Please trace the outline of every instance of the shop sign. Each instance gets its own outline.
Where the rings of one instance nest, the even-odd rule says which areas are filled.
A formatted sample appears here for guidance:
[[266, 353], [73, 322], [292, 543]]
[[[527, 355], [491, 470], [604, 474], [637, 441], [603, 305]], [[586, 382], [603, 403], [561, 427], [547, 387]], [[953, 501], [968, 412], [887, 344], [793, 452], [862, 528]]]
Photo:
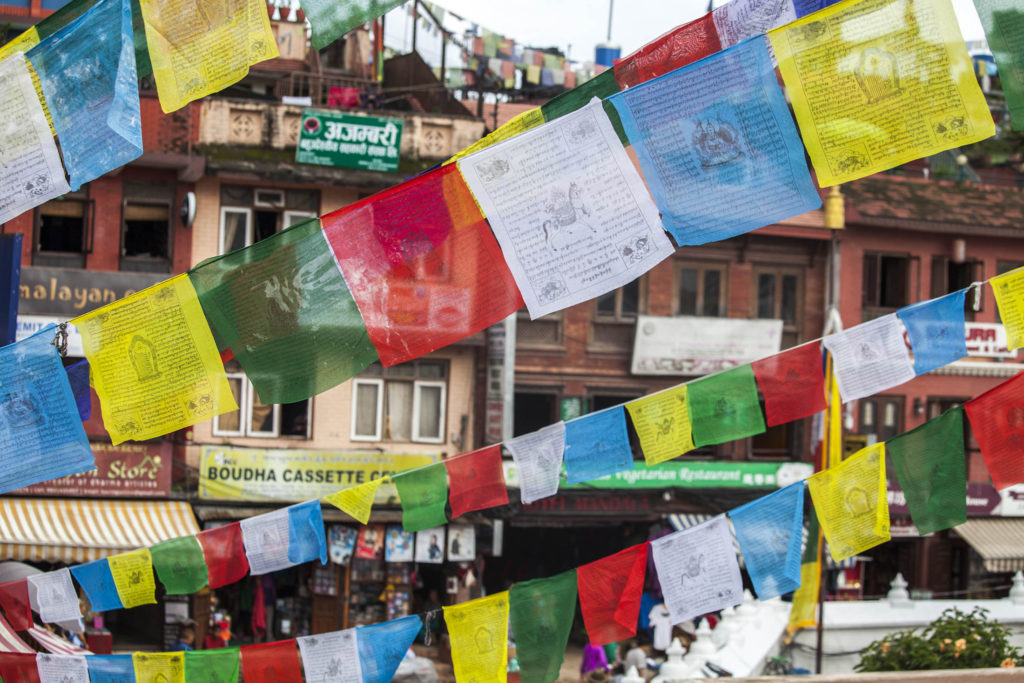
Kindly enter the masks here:
[[[328, 495], [347, 488], [412, 468], [431, 464], [439, 460], [440, 454], [398, 454], [371, 452], [347, 452], [281, 449], [258, 449], [208, 445], [202, 447], [199, 483], [199, 497], [204, 500], [277, 501], [303, 501]], [[397, 502], [397, 492], [393, 484], [384, 484], [377, 490], [376, 503]]]
[[640, 514], [651, 513], [655, 508], [654, 500], [658, 500], [657, 496], [639, 494], [590, 496], [584, 495], [563, 495], [559, 494], [522, 506], [523, 512], [553, 514], [590, 514], [594, 515], [617, 514]]
[[374, 117], [306, 109], [303, 113], [299, 139], [296, 151], [296, 162], [336, 167], [355, 168], [377, 171], [394, 171], [398, 169], [400, 142], [403, 119]]
[[[967, 484], [966, 500], [968, 517], [1000, 516], [1005, 517], [1024, 517], [1024, 485], [1015, 485], [999, 492], [991, 483], [972, 482]], [[895, 480], [889, 480], [886, 485], [890, 514], [909, 515], [909, 510], [904, 493]]]
[[1010, 351], [1007, 347], [1007, 339], [1005, 327], [1003, 324], [966, 322], [965, 326], [966, 346], [969, 357], [977, 358], [1008, 359], [1016, 359], [1018, 354], [1016, 350]]
[[157, 274], [44, 267], [22, 267], [19, 289], [19, 318], [24, 314], [65, 315], [65, 319], [75, 317], [135, 293], [167, 278], [167, 274]]
[[[560, 489], [643, 489], [686, 488], [775, 489], [803, 479], [813, 474], [813, 466], [807, 463], [786, 462], [782, 463], [711, 461], [671, 461], [649, 467], [639, 460], [633, 470], [618, 473], [580, 484], [561, 484]], [[508, 460], [503, 462], [506, 482], [509, 487], [518, 488], [519, 482], [514, 461]]]
[[758, 320], [685, 316], [667, 317], [639, 316], [637, 321], [631, 372], [640, 375], [693, 376], [704, 375], [744, 364], [780, 352], [783, 321], [770, 319]]
[[52, 496], [154, 498], [167, 498], [170, 493], [172, 469], [172, 446], [169, 442], [149, 443], [124, 443], [116, 445], [95, 442], [90, 444], [95, 460], [97, 469], [44, 482], [11, 492], [17, 495]]

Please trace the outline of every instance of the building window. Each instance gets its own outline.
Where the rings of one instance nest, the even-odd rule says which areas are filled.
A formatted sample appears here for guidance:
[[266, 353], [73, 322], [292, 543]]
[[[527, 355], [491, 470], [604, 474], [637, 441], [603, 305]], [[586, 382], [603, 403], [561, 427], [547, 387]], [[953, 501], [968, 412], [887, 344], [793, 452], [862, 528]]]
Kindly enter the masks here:
[[677, 297], [676, 310], [677, 315], [716, 317], [724, 317], [726, 313], [726, 266], [713, 266], [690, 264], [677, 266], [676, 276], [677, 284], [676, 293]]
[[903, 396], [877, 396], [870, 398], [862, 399], [858, 402], [859, 410], [859, 433], [868, 437], [869, 444], [891, 439], [903, 431], [904, 400]]
[[171, 212], [169, 203], [148, 203], [130, 199], [125, 199], [123, 208], [122, 249], [121, 270], [166, 273], [171, 272], [170, 250], [171, 234]]
[[868, 312], [864, 319], [870, 319], [910, 304], [911, 274], [911, 258], [907, 255], [898, 255], [875, 253], [866, 253], [863, 259], [863, 306]]
[[[945, 256], [933, 256], [931, 270], [931, 294], [933, 298], [964, 289], [968, 287], [974, 282], [984, 281], [984, 263], [979, 260], [968, 260], [958, 263]], [[969, 291], [965, 301], [965, 311], [966, 321], [974, 320], [974, 293]], [[983, 296], [979, 300], [978, 311], [982, 310]]]
[[755, 269], [756, 317], [762, 319], [779, 319], [783, 321], [782, 348], [791, 348], [799, 343], [802, 318], [802, 273], [800, 269], [787, 268]]
[[750, 440], [750, 455], [752, 459], [764, 459], [800, 461], [803, 421], [797, 421], [768, 427], [765, 432], [753, 436]]
[[232, 360], [225, 364], [226, 378], [240, 409], [214, 417], [213, 431], [214, 436], [242, 436], [266, 438], [288, 437], [303, 439], [310, 439], [310, 425], [311, 399], [287, 404], [264, 404], [260, 401], [256, 392], [236, 360]]
[[87, 200], [83, 191], [47, 202], [39, 207], [36, 213], [37, 220], [36, 231], [36, 247], [32, 264], [40, 266], [75, 267], [80, 268], [85, 267], [85, 255], [88, 250], [87, 233], [92, 215], [92, 203]]
[[516, 391], [514, 395], [513, 428], [514, 436], [519, 436], [537, 431], [544, 427], [554, 424], [561, 419], [559, 395], [555, 389], [534, 389], [536, 390]]
[[353, 380], [351, 438], [355, 441], [396, 441], [430, 443], [445, 443], [445, 416], [448, 367], [445, 361], [414, 361], [386, 368], [375, 363]]
[[629, 351], [633, 348], [636, 318], [645, 309], [644, 298], [645, 288], [643, 279], [637, 279], [622, 287], [598, 297], [593, 305], [593, 318], [591, 328], [591, 341], [594, 346], [604, 350], [614, 350]]
[[268, 237], [288, 227], [318, 215], [319, 207], [319, 193], [311, 190], [282, 190], [224, 185], [221, 189], [221, 205], [220, 254], [243, 248]]
[[528, 310], [522, 308], [517, 314], [516, 337], [516, 344], [525, 348], [560, 348], [563, 344], [563, 326], [564, 316], [562, 311], [554, 312], [531, 321]]

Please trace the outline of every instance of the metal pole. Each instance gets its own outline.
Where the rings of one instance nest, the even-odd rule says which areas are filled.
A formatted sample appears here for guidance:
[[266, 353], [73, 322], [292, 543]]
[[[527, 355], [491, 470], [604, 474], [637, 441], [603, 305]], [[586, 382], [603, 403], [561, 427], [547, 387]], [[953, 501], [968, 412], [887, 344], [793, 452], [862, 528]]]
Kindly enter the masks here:
[[413, 19], [412, 42], [411, 50], [413, 53], [417, 52], [417, 32], [419, 11], [419, 0], [414, 0], [413, 5]]
[[614, 0], [609, 0], [609, 15], [608, 20], [607, 39], [606, 37], [607, 42], [611, 42], [612, 28], [612, 22], [613, 12]]

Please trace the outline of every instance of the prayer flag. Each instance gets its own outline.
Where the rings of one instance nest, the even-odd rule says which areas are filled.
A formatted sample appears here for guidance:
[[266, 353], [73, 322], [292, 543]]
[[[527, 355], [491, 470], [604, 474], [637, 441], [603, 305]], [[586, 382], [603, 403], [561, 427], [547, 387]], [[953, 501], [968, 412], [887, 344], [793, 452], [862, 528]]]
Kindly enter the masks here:
[[755, 37], [766, 42], [764, 35], [768, 30], [782, 26], [795, 20], [798, 15], [793, 0], [777, 0], [769, 4], [758, 0], [731, 0], [714, 9], [711, 13], [718, 37], [723, 49], [733, 46], [749, 38]]
[[416, 615], [412, 615], [374, 625], [360, 627], [356, 629], [362, 679], [362, 683], [390, 683], [398, 667], [423, 625], [421, 618]]
[[[249, 71], [249, 66], [279, 56], [276, 40], [272, 31], [266, 6], [261, 0], [230, 0], [215, 6], [199, 5], [198, 0], [141, 0], [140, 4], [154, 77], [162, 109], [166, 114], [176, 110], [190, 102], [221, 90], [245, 77]], [[198, 12], [202, 21], [195, 21]]]
[[311, 43], [316, 50], [321, 50], [350, 31], [385, 14], [392, 9], [402, 4], [404, 0], [300, 0], [300, 6], [309, 21], [312, 32]]
[[184, 652], [162, 653], [148, 653], [136, 652], [132, 654], [136, 683], [184, 683]]
[[629, 402], [625, 405], [638, 436], [647, 467], [672, 459], [694, 449], [689, 411], [686, 386], [682, 385]]
[[723, 372], [701, 378], [687, 385], [694, 444], [700, 446], [715, 444], [763, 433], [766, 429], [763, 415], [758, 400], [757, 385], [751, 364], [745, 364]]
[[362, 677], [356, 630], [354, 627], [345, 630], [300, 637], [297, 640], [303, 666], [304, 677], [306, 681], [361, 681]]
[[461, 339], [500, 320], [522, 307], [522, 299], [485, 219], [455, 164], [448, 164], [320, 218], [326, 234], [384, 366], [389, 366], [413, 359]]
[[189, 651], [185, 651], [185, 683], [237, 683], [239, 675], [239, 648], [234, 648]]
[[730, 511], [729, 516], [733, 524], [746, 566], [759, 600], [765, 600], [794, 591], [801, 585], [801, 551], [804, 492], [804, 483], [800, 481]]
[[230, 524], [200, 532], [196, 537], [202, 548], [209, 575], [209, 586], [212, 590], [240, 580], [249, 572], [249, 565], [246, 557], [239, 521]]
[[505, 448], [511, 453], [515, 464], [519, 481], [521, 503], [526, 504], [557, 494], [560, 474], [564, 455], [565, 439], [565, 426], [562, 421], [531, 433], [514, 438], [504, 443]]
[[633, 457], [629, 442], [623, 406], [616, 406], [566, 422], [565, 428], [565, 461], [569, 483], [574, 484], [633, 469]]
[[1014, 350], [1024, 346], [1024, 268], [1018, 268], [1007, 273], [991, 278], [990, 283], [996, 300], [1000, 318], [1006, 329], [1008, 350]]
[[279, 683], [287, 681], [303, 681], [301, 667], [295, 639], [240, 647], [240, 653], [242, 676], [245, 683]]
[[973, 0], [983, 26], [988, 45], [992, 52], [998, 71], [1000, 85], [1011, 116], [1011, 123], [1014, 130], [1024, 130], [1024, 14], [1016, 0]]
[[821, 412], [826, 409], [825, 392], [825, 382], [822, 359], [822, 352], [818, 342], [811, 342], [753, 362], [752, 367], [759, 388], [764, 397], [765, 414], [767, 426], [771, 427], [811, 416]]
[[89, 420], [91, 416], [91, 389], [89, 377], [89, 367], [88, 360], [84, 358], [77, 362], [65, 367], [68, 379], [80, 418], [84, 422]]
[[71, 574], [85, 592], [90, 604], [91, 612], [103, 612], [126, 607], [122, 602], [115, 585], [114, 580], [107, 557], [84, 564], [70, 567]]
[[711, 12], [695, 20], [674, 29], [655, 40], [648, 43], [632, 54], [615, 61], [614, 68], [615, 79], [622, 88], [633, 87], [720, 51], [722, 48]]
[[509, 601], [508, 590], [490, 596], [455, 605], [443, 607], [444, 616], [450, 637], [454, 675], [457, 680], [481, 683], [505, 683], [507, 676]]
[[790, 636], [800, 629], [816, 625], [817, 621], [817, 612], [820, 582], [820, 566], [818, 548], [819, 525], [816, 516], [812, 514], [809, 518], [808, 531], [808, 539], [801, 560], [801, 576], [800, 587], [793, 593], [792, 604], [787, 626], [787, 632]]
[[135, 683], [135, 675], [132, 655], [123, 654], [121, 655], [92, 655], [85, 658], [91, 683]]
[[964, 309], [967, 290], [965, 289], [944, 296], [919, 303], [898, 310], [897, 315], [906, 328], [913, 354], [914, 371], [919, 375], [946, 365], [967, 356]]
[[890, 540], [889, 515], [885, 470], [885, 443], [881, 442], [857, 452], [839, 464], [817, 473], [806, 480], [818, 519], [828, 542], [831, 557], [838, 562]]
[[803, 148], [763, 40], [757, 37], [609, 98], [621, 117], [629, 141], [637, 154], [645, 181], [662, 215], [662, 223], [679, 245], [693, 245], [726, 239], [820, 207], [822, 202], [807, 170]]
[[37, 670], [41, 683], [91, 683], [85, 657], [81, 655], [66, 655], [38, 653], [36, 657]]
[[[578, 86], [564, 91], [541, 106], [545, 121], [549, 122], [578, 110], [589, 103], [594, 98], [604, 100], [609, 96], [621, 90], [616, 81], [612, 70], [608, 70]], [[614, 107], [609, 102], [603, 102], [602, 106], [621, 144], [627, 145], [628, 141], [620, 119]]]
[[125, 608], [146, 604], [155, 604], [155, 581], [153, 571], [152, 557], [148, 548], [107, 557], [116, 589], [121, 601]]
[[1, 46], [0, 47], [0, 61], [5, 60], [17, 52], [25, 52], [39, 43], [40, 36], [36, 26], [32, 26]]
[[991, 114], [975, 77], [973, 67], [949, 0], [858, 0], [838, 4], [769, 32], [786, 88], [820, 187], [827, 187], [879, 172], [912, 160], [985, 139], [995, 133]]
[[891, 313], [860, 324], [835, 334], [824, 337], [823, 344], [833, 356], [835, 367], [835, 379], [844, 402], [870, 396], [906, 382], [915, 377], [914, 367], [905, 342], [901, 325], [896, 314]]
[[590, 563], [578, 567], [577, 574], [579, 601], [590, 644], [600, 646], [635, 636], [638, 621], [648, 553], [648, 543], [643, 543]]
[[188, 274], [222, 349], [230, 348], [265, 405], [302, 401], [346, 381], [378, 358], [375, 348], [370, 341], [359, 312], [322, 231], [317, 217], [290, 227], [248, 247], [205, 260]]
[[27, 630], [33, 626], [27, 580], [21, 579], [15, 581], [7, 582], [0, 584], [0, 604], [9, 623], [15, 631]]
[[377, 490], [387, 477], [383, 476], [324, 497], [323, 499], [363, 524], [368, 524]]
[[965, 404], [966, 413], [988, 470], [996, 489], [1001, 490], [1024, 481], [1024, 373], [1019, 373]]
[[[545, 122], [540, 106], [521, 113], [512, 118], [495, 130], [473, 144], [465, 148], [450, 158], [444, 163], [449, 164], [494, 144], [518, 135]], [[527, 75], [529, 79], [529, 69], [535, 70], [539, 81], [540, 68], [536, 67], [529, 67]]]
[[956, 526], [966, 521], [966, 475], [965, 444], [963, 428], [963, 407], [955, 406], [941, 415], [910, 431], [900, 434], [885, 443], [914, 524], [921, 536]]
[[325, 528], [323, 520], [321, 506], [318, 499], [286, 507], [288, 518], [288, 560], [295, 565], [319, 559], [321, 565], [326, 565], [328, 557]]
[[58, 351], [51, 343], [57, 327], [49, 325], [32, 336], [0, 348], [0, 384], [3, 388], [0, 405], [4, 418], [0, 431], [0, 494], [33, 484], [94, 469], [94, 460]]
[[44, 623], [65, 623], [70, 622], [80, 624], [81, 613], [78, 598], [71, 577], [69, 569], [65, 568], [41, 574], [32, 575], [27, 577], [30, 604]]
[[448, 520], [445, 511], [448, 495], [446, 471], [443, 463], [436, 463], [428, 466], [414, 469], [392, 475], [392, 480], [396, 487], [402, 508], [402, 518], [403, 528], [407, 531], [418, 531], [446, 524]]
[[41, 683], [36, 664], [36, 654], [27, 654], [0, 652], [0, 679], [6, 683]]
[[93, 383], [101, 403], [104, 424], [114, 445], [129, 439], [141, 440], [160, 436], [238, 408], [227, 380], [216, 346], [195, 292], [186, 274], [175, 277], [88, 313], [72, 321], [80, 331], [85, 352], [91, 367]]
[[167, 540], [159, 543], [151, 548], [154, 569], [167, 594], [174, 595], [195, 593], [207, 586], [209, 578], [208, 570], [201, 546], [195, 536], [187, 536]]
[[327, 560], [326, 538], [319, 501], [314, 500], [241, 520], [240, 527], [251, 573], [256, 576], [279, 570], [319, 558], [322, 564]]
[[473, 511], [508, 505], [509, 500], [503, 472], [500, 444], [496, 444], [465, 454], [444, 460], [449, 479], [449, 501], [453, 519]]
[[577, 597], [577, 577], [575, 568], [552, 577], [515, 583], [509, 591], [510, 623], [520, 669], [520, 677], [523, 683], [550, 683], [558, 679], [575, 614]]

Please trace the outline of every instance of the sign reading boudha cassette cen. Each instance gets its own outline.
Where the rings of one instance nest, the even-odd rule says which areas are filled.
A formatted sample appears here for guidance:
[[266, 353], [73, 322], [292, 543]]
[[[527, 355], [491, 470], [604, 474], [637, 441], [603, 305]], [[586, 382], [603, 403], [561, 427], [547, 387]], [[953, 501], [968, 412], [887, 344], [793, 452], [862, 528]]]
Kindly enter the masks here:
[[304, 110], [296, 154], [296, 162], [337, 167], [357, 168], [376, 171], [394, 171], [398, 170], [400, 143], [403, 121], [399, 119], [355, 115], [315, 110]]
[[631, 373], [641, 375], [669, 375], [696, 376], [708, 374], [747, 363], [780, 352], [783, 322], [779, 320], [765, 319], [754, 320], [687, 316], [667, 317], [639, 316], [637, 321]]

